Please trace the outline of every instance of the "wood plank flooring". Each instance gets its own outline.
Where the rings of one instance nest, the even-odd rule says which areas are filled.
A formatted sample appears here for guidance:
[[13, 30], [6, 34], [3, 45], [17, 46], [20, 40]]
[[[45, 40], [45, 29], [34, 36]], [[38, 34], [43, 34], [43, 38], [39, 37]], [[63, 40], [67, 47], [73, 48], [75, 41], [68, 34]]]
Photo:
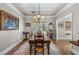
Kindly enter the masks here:
[[67, 40], [63, 40], [53, 41], [55, 40], [51, 41], [58, 47], [61, 52], [61, 55], [73, 55], [71, 51], [71, 45], [69, 41]]

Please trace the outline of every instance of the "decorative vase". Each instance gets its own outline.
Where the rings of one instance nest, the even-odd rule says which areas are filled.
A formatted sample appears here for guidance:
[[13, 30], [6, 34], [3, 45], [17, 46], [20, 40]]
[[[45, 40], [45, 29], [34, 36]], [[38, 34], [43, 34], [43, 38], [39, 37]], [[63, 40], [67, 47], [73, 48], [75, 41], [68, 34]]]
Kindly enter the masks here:
[[79, 43], [79, 40], [77, 40], [77, 43]]

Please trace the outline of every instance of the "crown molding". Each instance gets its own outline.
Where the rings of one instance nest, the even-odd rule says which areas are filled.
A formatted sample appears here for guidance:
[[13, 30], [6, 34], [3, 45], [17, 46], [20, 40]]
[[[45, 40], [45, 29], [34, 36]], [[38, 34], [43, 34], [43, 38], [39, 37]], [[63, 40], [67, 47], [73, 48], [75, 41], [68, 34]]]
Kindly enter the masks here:
[[10, 3], [6, 3], [6, 5], [13, 9], [15, 11], [17, 11], [15, 12], [22, 16], [24, 16], [14, 5]]
[[59, 15], [59, 14], [63, 12], [75, 4], [76, 3], [70, 3], [68, 4], [58, 12], [55, 16], [55, 17]]

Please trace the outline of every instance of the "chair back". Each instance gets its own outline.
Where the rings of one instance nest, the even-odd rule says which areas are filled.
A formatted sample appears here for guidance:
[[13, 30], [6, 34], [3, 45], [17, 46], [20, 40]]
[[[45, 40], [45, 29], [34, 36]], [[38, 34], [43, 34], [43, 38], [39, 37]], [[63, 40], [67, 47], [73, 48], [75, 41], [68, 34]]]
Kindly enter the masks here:
[[44, 34], [36, 34], [34, 37], [35, 41], [39, 41], [44, 40]]
[[34, 36], [35, 42], [35, 46], [39, 48], [42, 47], [43, 47], [44, 43], [44, 36], [42, 35], [36, 35]]

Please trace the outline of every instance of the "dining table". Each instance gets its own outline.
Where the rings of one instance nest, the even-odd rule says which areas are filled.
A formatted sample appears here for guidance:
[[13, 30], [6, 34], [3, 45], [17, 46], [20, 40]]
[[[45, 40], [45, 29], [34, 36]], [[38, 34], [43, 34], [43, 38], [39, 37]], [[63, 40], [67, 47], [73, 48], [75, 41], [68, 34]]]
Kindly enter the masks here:
[[[46, 45], [47, 49], [47, 53], [49, 56], [50, 52], [50, 39], [45, 33], [44, 36], [44, 44]], [[29, 39], [30, 49], [30, 56], [32, 53], [33, 48], [32, 50], [32, 48], [35, 43], [34, 36], [33, 34]]]

